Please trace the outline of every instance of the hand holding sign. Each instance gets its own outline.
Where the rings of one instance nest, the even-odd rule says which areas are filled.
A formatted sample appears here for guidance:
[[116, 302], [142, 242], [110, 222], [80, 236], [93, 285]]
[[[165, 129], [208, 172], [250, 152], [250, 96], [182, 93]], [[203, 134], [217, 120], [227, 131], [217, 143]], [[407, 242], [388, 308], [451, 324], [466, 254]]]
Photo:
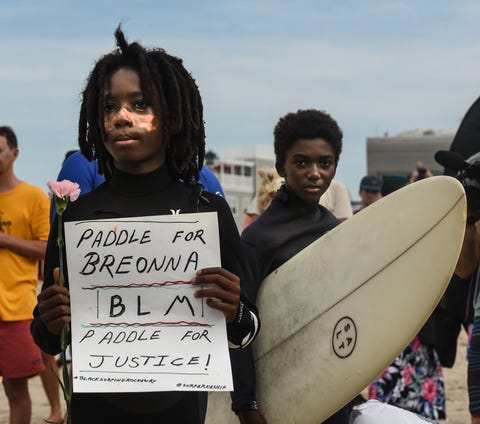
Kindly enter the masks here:
[[71, 320], [70, 311], [70, 299], [69, 290], [65, 287], [58, 286], [57, 283], [59, 279], [59, 268], [55, 268], [54, 273], [54, 280], [55, 284], [49, 287], [40, 293], [38, 297], [38, 308], [41, 319], [47, 328], [52, 334], [59, 335], [64, 327], [69, 324]]
[[231, 323], [237, 316], [240, 300], [240, 295], [241, 291], [239, 277], [220, 267], [214, 268], [206, 268], [198, 271], [196, 277], [192, 280], [192, 284], [198, 285], [209, 284], [214, 284], [218, 287], [212, 287], [199, 290], [195, 293], [195, 298], [206, 298], [207, 305], [217, 310], [221, 311], [224, 315], [227, 323]]

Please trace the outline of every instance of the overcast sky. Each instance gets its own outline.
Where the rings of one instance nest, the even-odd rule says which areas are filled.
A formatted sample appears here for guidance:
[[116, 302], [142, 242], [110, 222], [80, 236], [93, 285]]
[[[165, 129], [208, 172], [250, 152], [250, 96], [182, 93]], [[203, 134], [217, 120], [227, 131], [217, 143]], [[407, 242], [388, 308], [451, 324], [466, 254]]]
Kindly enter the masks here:
[[358, 198], [358, 183], [366, 171], [366, 138], [416, 128], [457, 129], [461, 118], [480, 93], [480, 1], [413, 1], [369, 1], [275, 0], [253, 1], [203, 0], [182, 1], [142, 0], [88, 0], [76, 1], [44, 0], [1, 0], [0, 5], [0, 125], [11, 125], [19, 135], [20, 153], [15, 169], [20, 178], [45, 188], [45, 181], [56, 178], [65, 151], [76, 147], [79, 95], [95, 59], [114, 48], [113, 32], [120, 21], [129, 40], [137, 40], [148, 46], [163, 47], [170, 53], [181, 57], [196, 79], [203, 96], [208, 147], [221, 155], [223, 146], [242, 144], [272, 144], [272, 128], [281, 115], [302, 108], [316, 108], [328, 111], [344, 129], [344, 147], [336, 177], [347, 185], [353, 198]]

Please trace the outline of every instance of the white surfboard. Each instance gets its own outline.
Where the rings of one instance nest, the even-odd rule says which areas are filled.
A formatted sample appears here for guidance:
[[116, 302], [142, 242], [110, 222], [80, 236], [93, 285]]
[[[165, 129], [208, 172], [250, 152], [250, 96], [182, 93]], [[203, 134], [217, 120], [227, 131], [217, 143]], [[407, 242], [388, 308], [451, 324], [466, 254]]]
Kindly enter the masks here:
[[[263, 327], [253, 346], [256, 366], [258, 401], [269, 423], [320, 423], [358, 394], [385, 369], [418, 332], [439, 301], [453, 273], [460, 251], [465, 228], [466, 210], [465, 194], [460, 183], [451, 177], [439, 176], [422, 180], [392, 193], [352, 217], [300, 252], [268, 276], [261, 285], [257, 300]], [[229, 395], [216, 393], [209, 397], [207, 424], [239, 423], [230, 409]]]

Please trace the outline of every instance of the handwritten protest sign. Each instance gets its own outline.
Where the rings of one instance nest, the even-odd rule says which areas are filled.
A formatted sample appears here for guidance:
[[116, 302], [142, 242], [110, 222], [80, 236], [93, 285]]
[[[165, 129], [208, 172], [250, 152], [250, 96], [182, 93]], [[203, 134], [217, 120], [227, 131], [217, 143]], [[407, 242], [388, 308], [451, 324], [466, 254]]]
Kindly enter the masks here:
[[72, 322], [73, 388], [75, 392], [206, 391], [232, 391], [232, 383], [224, 314], [207, 306], [204, 300], [195, 298], [194, 293], [198, 288], [189, 283], [198, 269], [220, 265], [218, 226], [216, 213], [187, 214], [69, 222], [65, 224], [66, 251], [72, 310]]

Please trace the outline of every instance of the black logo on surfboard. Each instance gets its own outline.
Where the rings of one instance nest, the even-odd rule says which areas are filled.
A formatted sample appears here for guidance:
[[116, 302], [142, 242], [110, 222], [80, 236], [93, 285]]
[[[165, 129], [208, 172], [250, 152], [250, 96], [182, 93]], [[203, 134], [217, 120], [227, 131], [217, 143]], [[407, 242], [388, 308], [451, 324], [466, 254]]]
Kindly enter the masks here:
[[335, 326], [332, 336], [332, 346], [335, 353], [339, 358], [346, 358], [351, 355], [355, 348], [356, 343], [357, 339], [357, 329], [355, 324], [353, 320], [349, 317], [345, 316], [340, 319]]

